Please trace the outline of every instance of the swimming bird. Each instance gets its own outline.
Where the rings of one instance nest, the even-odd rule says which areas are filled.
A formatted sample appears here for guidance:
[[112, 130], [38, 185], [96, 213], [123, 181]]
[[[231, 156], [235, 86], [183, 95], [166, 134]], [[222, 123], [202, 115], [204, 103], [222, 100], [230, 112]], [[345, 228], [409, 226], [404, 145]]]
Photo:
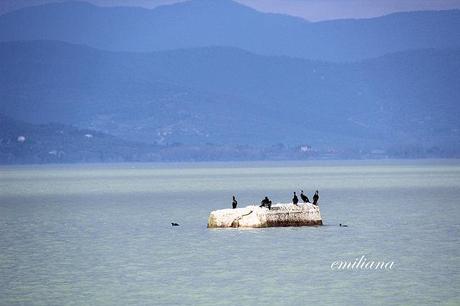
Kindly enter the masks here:
[[172, 226], [179, 226], [179, 224], [177, 223], [171, 223]]
[[348, 225], [344, 224], [339, 224], [340, 227], [348, 227]]

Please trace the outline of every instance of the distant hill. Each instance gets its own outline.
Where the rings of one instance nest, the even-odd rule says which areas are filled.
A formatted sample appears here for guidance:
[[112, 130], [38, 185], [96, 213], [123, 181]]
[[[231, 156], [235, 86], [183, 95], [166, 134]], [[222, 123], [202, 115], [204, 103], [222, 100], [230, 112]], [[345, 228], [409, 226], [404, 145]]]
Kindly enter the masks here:
[[460, 91], [456, 85], [460, 79], [460, 50], [415, 50], [393, 54], [357, 63], [337, 64], [284, 57], [259, 56], [239, 49], [218, 47], [146, 53], [108, 52], [77, 45], [46, 41], [14, 42], [0, 44], [0, 112], [18, 119], [36, 123], [59, 122], [96, 130], [117, 136], [126, 140], [163, 144], [182, 143], [191, 145], [203, 143], [265, 145], [280, 143], [291, 145], [304, 143], [320, 149], [358, 149], [386, 148], [397, 145], [441, 146], [446, 149], [460, 145]]
[[80, 163], [127, 162], [150, 162], [215, 161], [266, 160], [288, 160], [318, 158], [345, 158], [356, 157], [356, 152], [350, 151], [335, 152], [312, 150], [307, 152], [303, 151], [301, 146], [288, 147], [280, 145], [266, 147], [256, 146], [203, 144], [188, 145], [176, 144], [159, 146], [135, 142], [126, 141], [113, 136], [92, 130], [76, 128], [68, 125], [52, 123], [48, 124], [32, 124], [10, 118], [0, 114], [0, 164]]
[[0, 41], [21, 40], [56, 40], [80, 44], [113, 51], [137, 51], [141, 52], [182, 48], [225, 46], [240, 48], [259, 54], [272, 55], [282, 55], [329, 61], [351, 61], [380, 56], [388, 53], [425, 48], [445, 48], [460, 47], [460, 10], [398, 13], [376, 18], [352, 20], [340, 20], [310, 23], [302, 19], [283, 15], [263, 13], [229, 0], [194, 0], [156, 8], [152, 10], [126, 7], [107, 8], [97, 7], [84, 2], [74, 2], [58, 3], [21, 9], [0, 16]]
[[151, 161], [160, 160], [159, 147], [125, 141], [109, 135], [92, 130], [80, 129], [67, 125], [54, 123], [38, 125], [22, 122], [0, 114], [0, 164], [31, 163], [53, 163], [76, 162], [105, 162], [138, 161], [147, 160]]

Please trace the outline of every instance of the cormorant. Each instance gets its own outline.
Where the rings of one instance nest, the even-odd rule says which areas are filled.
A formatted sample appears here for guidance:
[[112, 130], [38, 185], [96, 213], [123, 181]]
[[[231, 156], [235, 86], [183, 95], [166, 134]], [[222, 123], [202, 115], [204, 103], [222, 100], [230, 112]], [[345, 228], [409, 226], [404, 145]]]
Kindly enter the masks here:
[[298, 205], [298, 201], [299, 201], [297, 196], [295, 191], [294, 194], [292, 201], [294, 205]]
[[319, 199], [319, 194], [318, 190], [316, 190], [315, 195], [313, 197], [313, 204], [315, 205], [319, 205], [317, 204]]
[[272, 201], [266, 196], [261, 202], [261, 205], [258, 207], [268, 207], [269, 211], [271, 208]]
[[233, 196], [232, 205], [233, 209], [237, 208], [237, 201], [235, 197], [236, 196]]
[[302, 189], [301, 191], [301, 195], [300, 196], [303, 202], [306, 203], [310, 203], [309, 199], [308, 198], [304, 193]]

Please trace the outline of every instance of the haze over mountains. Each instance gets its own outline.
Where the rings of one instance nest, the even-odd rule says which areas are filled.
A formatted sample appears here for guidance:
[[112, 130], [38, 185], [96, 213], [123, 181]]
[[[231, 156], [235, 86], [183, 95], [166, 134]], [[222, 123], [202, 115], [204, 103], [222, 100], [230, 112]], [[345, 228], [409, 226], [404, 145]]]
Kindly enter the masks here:
[[293, 146], [305, 143], [318, 150], [350, 150], [366, 152], [408, 147], [429, 148], [455, 156], [460, 152], [460, 93], [458, 86], [460, 73], [460, 11], [401, 13], [365, 20], [345, 20], [311, 23], [293, 17], [261, 13], [231, 1], [194, 0], [151, 10], [136, 8], [101, 8], [79, 2], [56, 4], [28, 8], [0, 16], [0, 73], [0, 112], [13, 118], [36, 124], [57, 122], [94, 130], [119, 137], [125, 141], [164, 145], [173, 143], [266, 146], [279, 143]]
[[210, 46], [228, 46], [240, 48], [260, 54], [273, 55], [283, 55], [330, 61], [348, 61], [380, 56], [388, 53], [421, 48], [441, 48], [460, 47], [460, 10], [430, 12], [397, 13], [378, 18], [355, 20], [341, 20], [311, 23], [299, 18], [282, 15], [263, 13], [229, 0], [193, 0], [186, 2], [163, 6], [153, 9], [119, 7], [115, 8], [104, 8], [81, 2], [71, 2], [51, 4], [23, 9], [0, 16], [0, 40], [56, 40], [86, 45], [102, 49], [116, 51], [149, 51]]
[[[127, 138], [149, 142], [161, 142], [165, 136], [171, 142], [218, 142], [272, 144], [281, 139], [286, 143], [318, 142], [333, 138], [337, 141], [348, 136], [393, 140], [401, 134], [428, 140], [439, 129], [453, 134], [458, 122], [457, 118], [459, 91], [444, 81], [460, 79], [460, 50], [427, 50], [404, 52], [354, 64], [334, 64], [282, 57], [271, 57], [256, 55], [239, 49], [216, 47], [159, 52], [143, 54], [101, 51], [87, 47], [47, 41], [0, 43], [2, 76], [7, 76], [0, 87], [2, 98], [1, 112], [32, 122], [62, 121], [84, 127], [90, 127]], [[317, 135], [322, 133], [327, 133], [327, 137]]]

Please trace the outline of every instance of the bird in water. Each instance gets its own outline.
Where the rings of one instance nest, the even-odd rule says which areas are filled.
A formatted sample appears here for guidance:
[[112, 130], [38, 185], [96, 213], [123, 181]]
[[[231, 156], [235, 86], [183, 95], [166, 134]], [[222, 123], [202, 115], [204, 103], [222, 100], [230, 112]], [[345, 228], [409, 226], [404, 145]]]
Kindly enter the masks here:
[[340, 227], [348, 227], [348, 225], [344, 224], [339, 224]]
[[172, 226], [179, 226], [179, 224], [177, 223], [171, 223]]

